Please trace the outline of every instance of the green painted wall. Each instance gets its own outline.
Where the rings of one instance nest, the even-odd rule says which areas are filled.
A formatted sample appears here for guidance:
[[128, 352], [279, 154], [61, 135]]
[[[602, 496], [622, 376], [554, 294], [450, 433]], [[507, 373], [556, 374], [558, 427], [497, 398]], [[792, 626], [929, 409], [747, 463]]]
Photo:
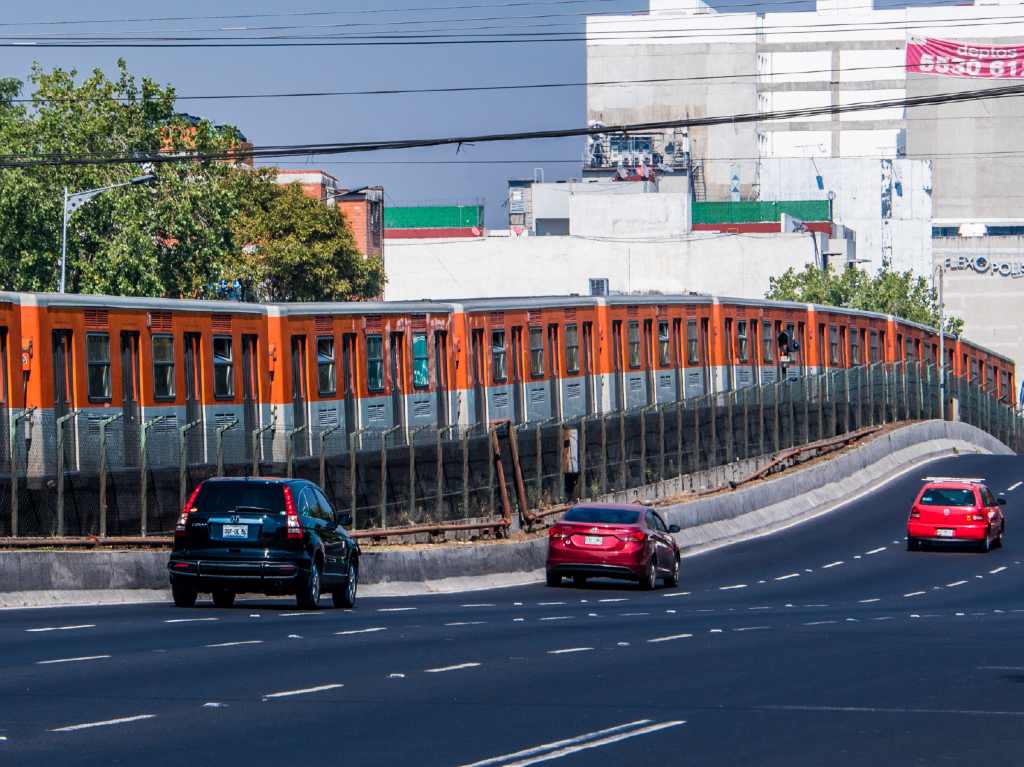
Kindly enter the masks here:
[[825, 200], [808, 200], [806, 201], [786, 201], [774, 202], [752, 201], [728, 202], [693, 202], [693, 224], [747, 223], [779, 221], [783, 213], [805, 221], [831, 221], [829, 201]]
[[384, 229], [452, 228], [482, 227], [483, 217], [483, 206], [428, 206], [394, 207], [385, 206], [384, 219]]

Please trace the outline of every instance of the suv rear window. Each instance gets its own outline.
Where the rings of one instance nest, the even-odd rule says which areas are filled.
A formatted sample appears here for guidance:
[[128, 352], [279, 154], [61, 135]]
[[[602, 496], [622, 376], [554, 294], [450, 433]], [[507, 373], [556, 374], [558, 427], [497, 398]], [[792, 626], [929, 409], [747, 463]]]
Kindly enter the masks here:
[[975, 500], [974, 491], [970, 489], [938, 488], [930, 488], [925, 491], [920, 500], [920, 505], [933, 506], [975, 506]]
[[599, 508], [577, 507], [568, 511], [562, 521], [570, 522], [614, 524], [636, 524], [639, 520], [639, 511]]
[[194, 513], [204, 514], [230, 513], [240, 509], [247, 511], [260, 511], [273, 514], [283, 514], [285, 510], [283, 488], [282, 484], [262, 482], [208, 482], [204, 483], [194, 503]]

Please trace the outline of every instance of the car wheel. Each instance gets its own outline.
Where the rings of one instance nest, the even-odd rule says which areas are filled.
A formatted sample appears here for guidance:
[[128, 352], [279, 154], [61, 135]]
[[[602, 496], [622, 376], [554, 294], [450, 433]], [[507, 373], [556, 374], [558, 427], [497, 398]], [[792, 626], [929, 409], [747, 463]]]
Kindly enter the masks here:
[[546, 576], [546, 585], [549, 587], [559, 587], [562, 583], [562, 577], [559, 575], [550, 571], [547, 571]]
[[575, 587], [585, 587], [587, 580], [587, 576], [583, 575], [574, 575], [573, 578], [573, 582]]
[[333, 603], [336, 608], [353, 608], [355, 604], [358, 585], [358, 566], [354, 563], [350, 563], [348, 571], [348, 578], [346, 586], [343, 590], [332, 592], [332, 599]]
[[641, 582], [641, 587], [645, 590], [654, 590], [657, 586], [657, 572], [655, 560], [652, 556]]
[[988, 534], [987, 530], [985, 536], [979, 543], [978, 546], [978, 550], [982, 553], [989, 553], [992, 547], [992, 543], [991, 539]]
[[996, 548], [1002, 548], [1004, 543], [1005, 531], [1005, 520], [1000, 529], [1000, 533], [995, 542]]
[[319, 607], [320, 595], [320, 578], [319, 565], [315, 559], [311, 566], [309, 573], [300, 586], [296, 598], [299, 609], [315, 609]]
[[216, 607], [225, 609], [233, 607], [236, 595], [235, 592], [225, 589], [219, 589], [212, 592], [213, 603]]
[[680, 559], [676, 555], [673, 568], [671, 575], [665, 577], [664, 582], [667, 587], [674, 588], [678, 586], [680, 573]]
[[172, 585], [172, 595], [175, 606], [182, 608], [194, 607], [197, 599], [197, 590], [190, 584], [181, 583], [176, 581]]

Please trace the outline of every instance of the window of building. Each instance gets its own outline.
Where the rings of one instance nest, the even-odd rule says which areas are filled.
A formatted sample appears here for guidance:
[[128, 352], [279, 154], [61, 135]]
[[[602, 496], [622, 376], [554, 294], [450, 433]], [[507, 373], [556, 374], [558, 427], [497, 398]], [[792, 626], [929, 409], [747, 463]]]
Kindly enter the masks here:
[[413, 384], [414, 388], [421, 389], [429, 387], [429, 356], [427, 340], [427, 335], [423, 333], [415, 333], [412, 337], [412, 362]]
[[774, 356], [774, 335], [772, 329], [772, 324], [769, 320], [762, 323], [762, 345], [763, 363], [769, 363], [773, 362]]
[[104, 401], [111, 399], [111, 374], [109, 333], [91, 333], [86, 336], [88, 371], [88, 396], [90, 400]]
[[171, 335], [154, 335], [152, 339], [154, 382], [154, 397], [159, 400], [173, 400], [175, 393], [174, 343]]
[[368, 390], [372, 392], [379, 392], [384, 390], [384, 374], [383, 341], [382, 336], [378, 334], [366, 335], [367, 357], [367, 382]]
[[639, 321], [630, 321], [628, 328], [628, 363], [630, 368], [639, 368], [641, 365], [641, 349], [640, 326]]
[[330, 336], [317, 337], [318, 385], [319, 395], [332, 395], [336, 393], [336, 363], [334, 338]]
[[689, 319], [687, 322], [687, 361], [689, 365], [696, 365], [700, 363], [700, 355], [697, 319]]
[[748, 327], [746, 321], [741, 320], [737, 322], [737, 346], [738, 358], [740, 363], [745, 363], [749, 361], [749, 348]]
[[659, 321], [658, 330], [658, 344], [659, 364], [664, 367], [670, 365], [671, 355], [671, 346], [669, 326], [669, 321]]
[[496, 330], [492, 332], [492, 378], [495, 383], [501, 383], [507, 381], [507, 358], [506, 335], [504, 330]]
[[531, 376], [536, 377], [542, 377], [544, 374], [544, 345], [543, 328], [531, 327], [529, 331]]
[[570, 374], [578, 373], [580, 369], [578, 328], [576, 324], [568, 324], [566, 327], [565, 342], [566, 366], [566, 372]]
[[590, 296], [607, 296], [609, 292], [609, 282], [608, 278], [590, 278], [589, 280]]
[[214, 367], [214, 393], [217, 398], [230, 398], [234, 396], [233, 360], [233, 341], [231, 337], [221, 336], [214, 336], [213, 341]]

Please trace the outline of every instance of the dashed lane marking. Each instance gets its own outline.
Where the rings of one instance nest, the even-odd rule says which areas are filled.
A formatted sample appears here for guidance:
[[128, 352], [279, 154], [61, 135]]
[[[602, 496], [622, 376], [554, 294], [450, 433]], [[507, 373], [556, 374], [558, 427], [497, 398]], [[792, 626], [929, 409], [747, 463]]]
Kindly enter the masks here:
[[687, 591], [685, 592], [676, 592], [667, 594], [663, 594], [663, 597], [670, 598], [672, 597], [687, 596], [692, 593]]
[[573, 616], [553, 616], [551, 617], [545, 617], [538, 619], [541, 621], [555, 621], [571, 619]]
[[67, 658], [37, 661], [37, 665], [48, 665], [68, 663], [81, 662], [111, 658], [111, 655], [107, 654], [103, 655], [86, 656]]
[[886, 546], [882, 546], [866, 552], [865, 551], [865, 555], [871, 555], [879, 553], [886, 550], [887, 548]]
[[556, 655], [576, 653], [589, 651], [593, 651], [594, 647], [574, 647], [548, 651], [547, 654]]
[[1007, 569], [1006, 566], [1001, 566], [989, 571], [989, 574], [997, 574]]
[[385, 613], [397, 612], [414, 611], [419, 608], [414, 607], [395, 607], [393, 608], [379, 608], [376, 612]]
[[371, 628], [349, 630], [337, 632], [335, 632], [335, 636], [347, 636], [352, 635], [373, 633], [388, 630], [384, 627], [369, 627]]
[[774, 578], [774, 580], [778, 581], [782, 581], [796, 577], [800, 577], [800, 573], [791, 573], [786, 575]]
[[750, 627], [742, 627], [733, 629], [733, 631], [738, 632], [742, 632], [764, 630], [770, 630], [771, 627], [767, 626], [754, 626]]
[[433, 668], [425, 670], [425, 673], [440, 673], [466, 669], [479, 667], [482, 665], [477, 662], [468, 662], [466, 663], [458, 664], [450, 666]]
[[297, 617], [316, 616], [323, 614], [320, 612], [311, 612], [303, 611], [301, 612], [296, 612], [280, 613], [278, 617]]
[[619, 602], [630, 601], [626, 598], [608, 598], [604, 599], [597, 600], [601, 603], [615, 603]]
[[1006, 492], [1011, 492], [1015, 490], [1023, 484], [1024, 484], [1024, 482], [1020, 481], [1019, 481], [1007, 488]]
[[505, 762], [512, 759], [518, 759], [548, 753], [558, 749], [610, 735], [646, 725], [652, 722], [648, 719], [642, 719], [566, 739], [544, 744], [512, 753], [476, 762], [461, 767], [487, 767]]
[[478, 625], [483, 625], [487, 622], [483, 621], [460, 621], [458, 622], [451, 622], [443, 624], [447, 627], [456, 627]]
[[774, 609], [770, 606], [759, 606], [755, 607], [752, 607], [746, 608], [750, 611], [758, 611], [769, 610]]
[[567, 604], [563, 601], [553, 601], [549, 602], [538, 602], [537, 605], [540, 606], [559, 606]]
[[462, 604], [461, 607], [466, 608], [494, 607], [496, 605], [493, 603], [470, 603], [468, 604]]
[[651, 614], [648, 612], [630, 612], [626, 613], [621, 613], [620, 616], [623, 617], [633, 617], [646, 616]]
[[968, 582], [965, 580], [959, 580], [951, 583], [946, 584], [946, 587], [949, 588], [956, 587], [964, 584]]
[[915, 592], [910, 592], [903, 595], [905, 598], [923, 595], [927, 593], [926, 591], [913, 591]]
[[205, 646], [208, 648], [219, 648], [236, 646], [251, 645], [262, 644], [264, 640], [247, 640], [245, 641], [238, 641], [221, 643], [209, 644]]
[[92, 728], [123, 724], [155, 718], [156, 715], [150, 714], [141, 714], [133, 716], [103, 721], [78, 724], [53, 729], [49, 732], [70, 732]]
[[660, 643], [688, 638], [691, 638], [693, 635], [689, 633], [685, 633], [681, 634], [677, 634], [654, 638], [647, 640], [648, 643]]
[[821, 621], [806, 622], [802, 625], [806, 626], [815, 626], [836, 624], [838, 622], [835, 620], [825, 620]]
[[719, 591], [724, 591], [731, 590], [747, 588], [749, 586], [746, 584], [737, 584], [733, 585], [719, 587]]
[[858, 600], [860, 601], [857, 603], [864, 604], [875, 603], [881, 601], [881, 599], [879, 598], [869, 598], [867, 599]]
[[44, 627], [40, 628], [26, 629], [26, 633], [41, 633], [55, 631], [65, 631], [95, 628], [96, 624], [83, 624], [79, 625], [74, 625], [54, 627]]
[[822, 569], [829, 569], [838, 566], [843, 565], [845, 561], [835, 561], [828, 564], [824, 565]]
[[202, 618], [190, 618], [170, 619], [163, 621], [167, 624], [174, 624], [196, 622], [208, 622], [219, 621], [219, 618], [215, 617], [204, 617]]
[[262, 696], [263, 700], [277, 699], [315, 693], [342, 688], [345, 685], [338, 683], [333, 684], [329, 684], [308, 688], [285, 691], [266, 694]]
[[882, 616], [880, 617], [876, 617], [871, 620], [878, 621], [882, 621], [893, 620], [893, 616]]

